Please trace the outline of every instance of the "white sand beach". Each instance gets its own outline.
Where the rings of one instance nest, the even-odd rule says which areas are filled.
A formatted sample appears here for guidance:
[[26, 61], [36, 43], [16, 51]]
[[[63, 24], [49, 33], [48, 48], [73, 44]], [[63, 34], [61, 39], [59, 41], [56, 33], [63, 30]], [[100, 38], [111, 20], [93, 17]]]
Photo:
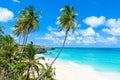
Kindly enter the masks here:
[[[86, 65], [79, 65], [75, 63], [71, 62], [66, 62], [58, 60], [57, 60], [53, 66], [56, 68], [56, 80], [120, 80], [120, 73], [101, 72], [94, 70], [95, 69], [91, 67]], [[51, 59], [50, 58], [48, 62], [50, 62], [53, 60]]]

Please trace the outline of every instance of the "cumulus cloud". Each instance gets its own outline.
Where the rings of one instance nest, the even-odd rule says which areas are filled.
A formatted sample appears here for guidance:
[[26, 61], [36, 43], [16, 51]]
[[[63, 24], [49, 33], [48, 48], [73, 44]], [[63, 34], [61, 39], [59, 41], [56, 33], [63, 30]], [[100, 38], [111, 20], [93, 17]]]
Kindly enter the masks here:
[[54, 40], [55, 39], [52, 35], [47, 33], [45, 36], [46, 37], [42, 37], [39, 39], [48, 40]]
[[69, 36], [68, 35], [67, 40], [72, 41], [76, 40], [75, 39], [75, 36]]
[[109, 44], [107, 43], [111, 44], [115, 43], [119, 40], [117, 38], [113, 36], [111, 37], [107, 37], [105, 38], [103, 37], [98, 33], [97, 32], [96, 39], [97, 42], [105, 43]]
[[105, 29], [102, 29], [102, 31], [115, 36], [120, 36], [120, 28], [109, 28], [111, 29], [107, 28], [103, 28]]
[[51, 27], [53, 26], [48, 26], [48, 30], [51, 31], [56, 30], [56, 28]]
[[117, 38], [115, 37], [109, 37], [108, 36], [107, 41], [113, 42], [117, 42]]
[[104, 24], [105, 20], [105, 17], [103, 16], [98, 17], [94, 16], [89, 16], [91, 17], [87, 17], [84, 21], [83, 19], [83, 22], [92, 27], [97, 27]]
[[81, 34], [84, 36], [94, 36], [95, 34], [95, 32], [92, 27], [90, 27], [85, 30], [81, 30]]
[[58, 37], [65, 36], [65, 32], [64, 31], [56, 32], [52, 32], [54, 31], [50, 32], [56, 36], [60, 36]]
[[13, 2], [20, 3], [20, 1], [18, 0], [12, 0]]
[[94, 38], [95, 37], [84, 37], [82, 42], [85, 44], [91, 44], [96, 43], [96, 42]]
[[80, 44], [83, 39], [83, 37], [76, 37], [76, 43], [79, 44]]
[[117, 21], [117, 19], [108, 19], [106, 22], [106, 26], [110, 27], [111, 28], [119, 28], [120, 26], [120, 17]]
[[115, 36], [120, 36], [120, 17], [117, 21], [117, 19], [109, 19], [107, 20], [105, 26], [108, 28], [103, 28], [102, 31]]
[[4, 8], [0, 7], [0, 22], [7, 22], [12, 19], [13, 19], [14, 15], [12, 11], [11, 11], [6, 8]]
[[[97, 44], [116, 44], [118, 40], [118, 37], [117, 39], [116, 35], [119, 36], [120, 36], [120, 30], [119, 26], [120, 22], [120, 19], [116, 20], [118, 19], [111, 19], [105, 20], [105, 17], [103, 16], [98, 17], [92, 16], [93, 17], [89, 17], [84, 20], [84, 22], [90, 26], [91, 27], [89, 27], [86, 29], [81, 29], [83, 30], [79, 29], [75, 30], [74, 34], [71, 33], [71, 30], [68, 34], [67, 40], [66, 42], [67, 46], [76, 45], [76, 44], [79, 45], [79, 44], [82, 45]], [[48, 27], [49, 33], [45, 34], [44, 36], [40, 38], [35, 38], [38, 39], [43, 40], [50, 41], [54, 44], [61, 45], [62, 42], [63, 44], [65, 33], [65, 31], [58, 32], [57, 29], [56, 29], [51, 26]], [[111, 37], [110, 35], [108, 36], [100, 35], [101, 32], [98, 32], [94, 30], [94, 26], [95, 27], [102, 25], [104, 26], [104, 30], [103, 28], [102, 31], [108, 33], [113, 35]], [[59, 22], [56, 23], [59, 24]]]

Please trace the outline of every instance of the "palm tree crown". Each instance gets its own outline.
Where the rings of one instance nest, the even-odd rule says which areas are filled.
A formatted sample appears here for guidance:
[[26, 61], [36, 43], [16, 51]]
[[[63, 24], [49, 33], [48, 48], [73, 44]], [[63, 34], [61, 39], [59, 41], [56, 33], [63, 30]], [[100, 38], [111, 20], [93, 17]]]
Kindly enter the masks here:
[[65, 27], [65, 32], [67, 33], [71, 28], [72, 32], [74, 32], [75, 24], [78, 24], [76, 20], [75, 19], [75, 18], [78, 14], [74, 12], [74, 7], [72, 6], [66, 6], [63, 8], [59, 10], [62, 12], [62, 15], [58, 17], [58, 21], [60, 26], [60, 31], [64, 29]]
[[39, 24], [38, 19], [39, 17], [36, 15], [34, 10], [32, 6], [30, 6], [26, 8], [20, 12], [22, 16], [18, 17], [17, 24], [15, 27], [15, 34], [19, 35], [20, 33], [24, 34], [22, 35], [25, 36], [29, 34], [30, 32], [35, 31], [38, 29], [38, 22]]

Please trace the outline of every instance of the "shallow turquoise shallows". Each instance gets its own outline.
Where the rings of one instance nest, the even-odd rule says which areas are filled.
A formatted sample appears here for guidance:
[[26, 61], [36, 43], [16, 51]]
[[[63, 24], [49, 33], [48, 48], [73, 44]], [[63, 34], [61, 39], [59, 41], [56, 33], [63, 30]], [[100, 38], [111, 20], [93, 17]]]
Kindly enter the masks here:
[[[59, 58], [60, 59], [64, 61], [71, 61], [79, 64], [92, 66], [95, 69], [99, 71], [103, 71], [116, 72], [120, 72], [120, 48], [64, 48]], [[45, 56], [53, 58], [55, 57], [59, 49], [60, 48], [56, 48], [56, 50], [51, 50], [46, 53]], [[51, 53], [53, 54], [49, 54], [49, 52], [53, 52]]]

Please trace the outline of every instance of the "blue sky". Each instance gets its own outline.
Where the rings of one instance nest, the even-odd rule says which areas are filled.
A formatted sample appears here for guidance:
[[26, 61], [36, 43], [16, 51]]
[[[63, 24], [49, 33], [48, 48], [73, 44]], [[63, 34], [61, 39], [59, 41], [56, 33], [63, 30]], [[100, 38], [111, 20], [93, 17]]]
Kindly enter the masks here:
[[12, 34], [12, 30], [13, 30], [12, 26], [14, 26], [16, 21], [16, 18], [21, 15], [19, 14], [20, 10], [22, 10], [26, 7], [30, 5], [31, 5], [35, 8], [36, 12], [38, 11], [42, 11], [42, 17], [39, 21], [40, 30], [38, 32], [32, 33], [29, 36], [28, 43], [31, 41], [35, 42], [33, 43], [35, 44], [45, 46], [61, 46], [62, 41], [63, 43], [64, 35], [64, 31], [60, 32], [59, 33], [59, 28], [57, 20], [57, 17], [61, 15], [60, 11], [58, 11], [66, 5], [74, 6], [75, 10], [75, 12], [79, 14], [76, 18], [77, 21], [78, 19], [79, 25], [80, 26], [76, 26], [76, 29], [74, 34], [71, 33], [71, 30], [69, 33], [66, 44], [65, 46], [68, 47], [120, 47], [120, 9], [119, 11], [120, 5], [120, 0], [1, 0], [0, 3], [0, 24], [1, 26], [5, 26], [6, 30], [5, 31], [6, 34], [11, 34], [16, 40], [16, 42], [18, 42], [18, 38]]

